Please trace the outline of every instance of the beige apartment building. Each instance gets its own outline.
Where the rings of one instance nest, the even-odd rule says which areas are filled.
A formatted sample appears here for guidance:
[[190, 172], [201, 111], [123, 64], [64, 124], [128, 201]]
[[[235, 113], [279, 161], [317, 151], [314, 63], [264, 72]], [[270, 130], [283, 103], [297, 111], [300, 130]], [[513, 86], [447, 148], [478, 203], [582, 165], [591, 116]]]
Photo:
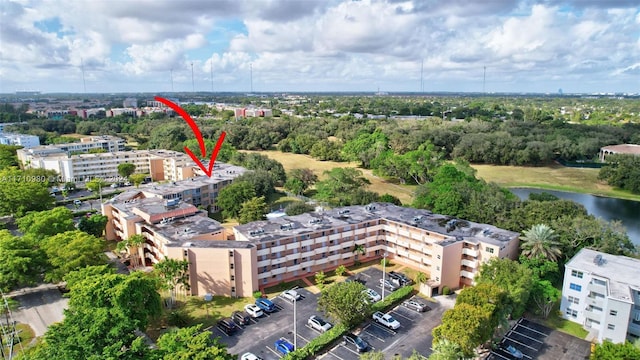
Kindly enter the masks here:
[[[250, 296], [254, 291], [286, 281], [333, 269], [340, 265], [348, 265], [387, 257], [397, 262], [423, 272], [429, 276], [430, 295], [439, 294], [444, 286], [454, 289], [471, 284], [481, 264], [495, 257], [516, 259], [518, 252], [519, 234], [483, 224], [479, 224], [432, 213], [428, 211], [401, 207], [385, 203], [375, 203], [365, 206], [352, 206], [294, 216], [288, 216], [236, 226], [233, 230], [233, 237], [226, 237], [220, 224], [204, 216], [191, 202], [195, 198], [172, 196], [171, 185], [156, 189], [126, 192], [103, 204], [103, 214], [110, 218], [107, 227], [107, 239], [124, 239], [134, 234], [142, 234], [147, 240], [142, 251], [148, 266], [166, 257], [189, 260], [191, 269], [191, 294], [196, 295], [212, 294], [232, 296]], [[225, 176], [235, 175], [218, 170]], [[186, 186], [192, 181], [188, 181], [178, 186]], [[211, 199], [213, 207], [216, 199]]]

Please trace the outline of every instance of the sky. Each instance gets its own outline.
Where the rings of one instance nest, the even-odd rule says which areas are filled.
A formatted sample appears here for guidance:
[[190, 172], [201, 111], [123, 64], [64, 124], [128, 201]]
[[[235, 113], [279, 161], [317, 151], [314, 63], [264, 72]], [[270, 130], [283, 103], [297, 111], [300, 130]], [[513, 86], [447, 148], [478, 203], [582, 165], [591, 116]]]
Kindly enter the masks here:
[[318, 92], [360, 91], [369, 92], [486, 92], [563, 93], [640, 93], [640, 0], [221, 0], [0, 0], [0, 93], [23, 91], [93, 93], [214, 91], [219, 92]]

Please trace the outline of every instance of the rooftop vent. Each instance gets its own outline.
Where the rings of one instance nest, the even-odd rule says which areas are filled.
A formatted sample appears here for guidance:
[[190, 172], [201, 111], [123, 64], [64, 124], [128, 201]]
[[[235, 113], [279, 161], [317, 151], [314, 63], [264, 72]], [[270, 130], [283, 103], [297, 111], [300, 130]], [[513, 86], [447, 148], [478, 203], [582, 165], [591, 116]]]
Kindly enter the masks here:
[[291, 223], [286, 223], [288, 224], [284, 224], [280, 226], [280, 230], [287, 231], [292, 230], [293, 228], [293, 224]]
[[489, 228], [485, 228], [484, 230], [483, 228], [482, 234], [485, 236], [487, 236], [491, 234], [491, 230]]
[[264, 229], [257, 229], [259, 230], [255, 230], [249, 231], [249, 235], [252, 236], [256, 236], [264, 233]]
[[593, 261], [593, 263], [599, 266], [603, 265], [605, 263], [605, 259], [603, 258], [601, 254], [597, 254], [599, 255], [596, 255]]
[[176, 207], [179, 205], [180, 201], [179, 197], [174, 199], [170, 199], [166, 200], [165, 205], [167, 207]]
[[374, 205], [367, 205], [366, 207], [365, 205], [365, 210], [368, 211], [372, 211], [376, 210], [376, 206]]
[[458, 223], [457, 219], [452, 219], [447, 222], [445, 228], [446, 231], [449, 232], [453, 231], [456, 227], [457, 221]]
[[423, 219], [422, 216], [416, 216], [414, 217], [413, 218], [413, 222], [416, 223], [421, 223]]
[[310, 220], [309, 219], [309, 224], [317, 224], [322, 223], [322, 221], [324, 220], [315, 218]]
[[344, 210], [339, 210], [338, 214], [342, 215], [345, 214], [347, 214], [351, 211], [348, 209], [342, 209]]

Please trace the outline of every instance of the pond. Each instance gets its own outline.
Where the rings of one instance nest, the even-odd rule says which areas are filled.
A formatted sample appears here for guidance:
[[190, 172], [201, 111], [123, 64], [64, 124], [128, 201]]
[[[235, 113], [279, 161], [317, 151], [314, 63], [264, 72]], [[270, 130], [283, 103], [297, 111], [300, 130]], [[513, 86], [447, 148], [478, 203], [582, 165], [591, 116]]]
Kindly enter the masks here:
[[572, 200], [583, 205], [589, 213], [597, 217], [600, 217], [606, 220], [620, 220], [626, 228], [630, 239], [636, 244], [640, 245], [640, 202], [636, 201], [596, 196], [587, 194], [528, 188], [512, 188], [509, 190], [524, 200], [527, 199], [530, 193], [540, 193], [544, 192], [552, 194], [562, 199]]

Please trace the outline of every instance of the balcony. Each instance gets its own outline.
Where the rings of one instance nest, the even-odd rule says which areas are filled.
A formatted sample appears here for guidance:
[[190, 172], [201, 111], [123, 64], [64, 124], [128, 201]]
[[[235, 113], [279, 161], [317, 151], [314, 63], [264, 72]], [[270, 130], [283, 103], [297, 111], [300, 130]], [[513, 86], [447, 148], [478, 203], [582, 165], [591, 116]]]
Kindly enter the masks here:
[[461, 265], [466, 267], [475, 269], [477, 266], [477, 261], [473, 260], [470, 260], [464, 259], [461, 261]]
[[598, 311], [587, 307], [584, 312], [585, 317], [596, 321], [599, 323], [602, 317], [602, 311]]
[[587, 296], [586, 301], [587, 304], [601, 308], [605, 307], [604, 306], [604, 298], [602, 297], [597, 297]]
[[604, 294], [603, 295], [607, 293], [606, 285], [603, 285], [595, 283], [592, 280], [587, 286], [587, 290], [595, 293], [602, 294]]
[[467, 248], [463, 248], [462, 250], [462, 254], [465, 255], [467, 255], [476, 258], [478, 255], [478, 251], [473, 249]]
[[475, 277], [475, 274], [471, 272], [466, 271], [462, 271], [461, 270], [460, 275], [467, 278], [472, 279]]
[[342, 236], [342, 234], [334, 234], [329, 236], [329, 240], [337, 240], [341, 238]]

